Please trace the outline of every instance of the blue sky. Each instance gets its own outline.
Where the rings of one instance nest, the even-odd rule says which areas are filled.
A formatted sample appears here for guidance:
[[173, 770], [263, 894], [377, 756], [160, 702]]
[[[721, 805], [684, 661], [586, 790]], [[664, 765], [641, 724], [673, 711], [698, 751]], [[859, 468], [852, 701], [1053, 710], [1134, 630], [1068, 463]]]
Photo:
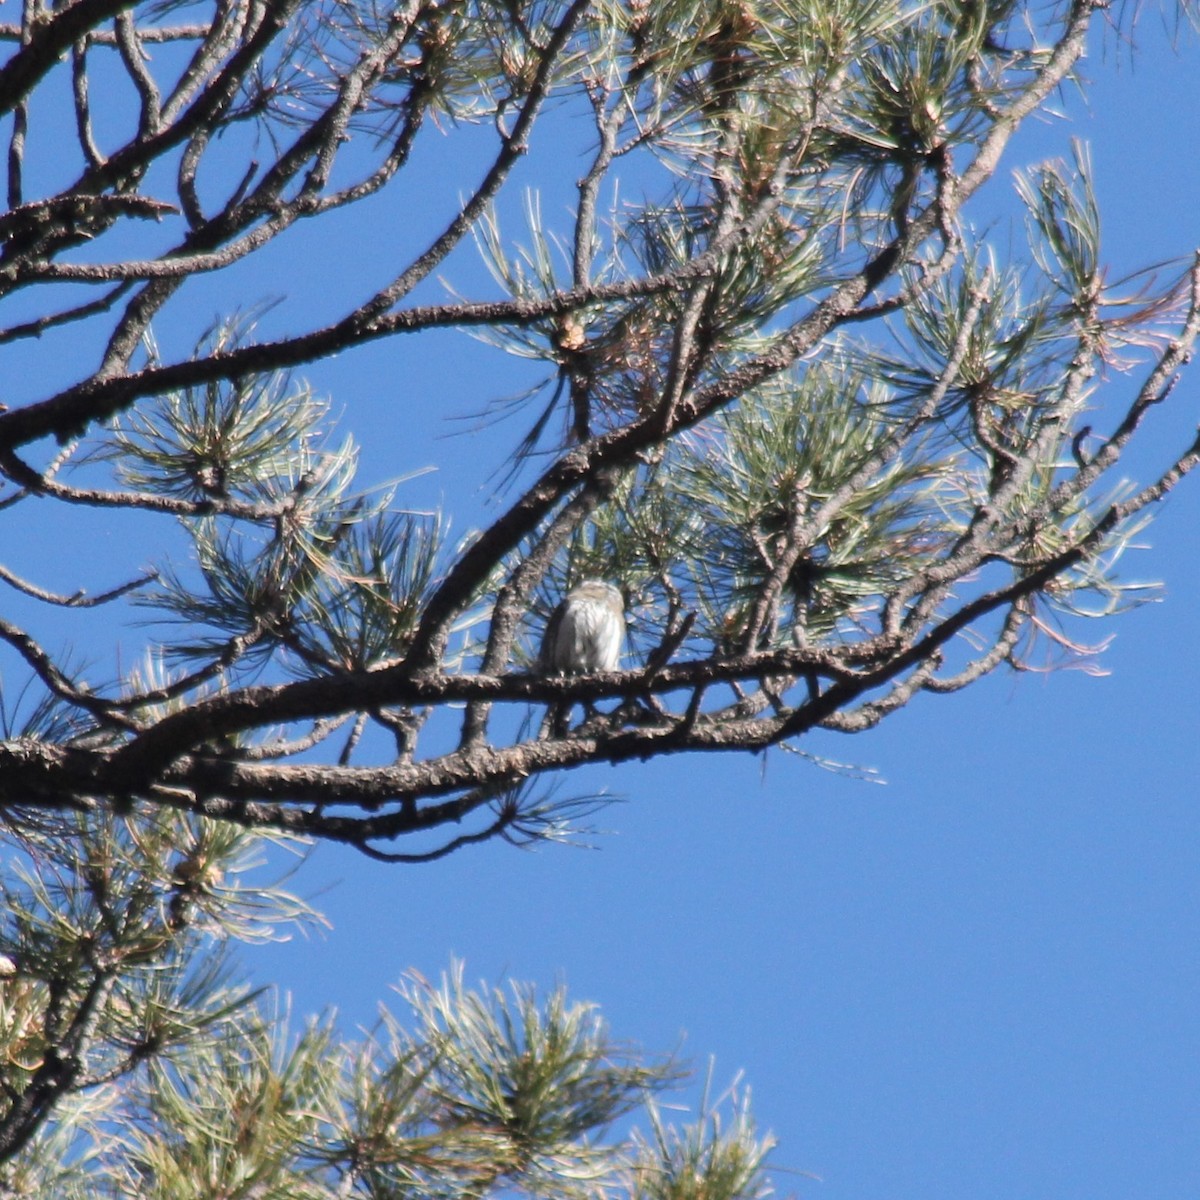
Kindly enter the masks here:
[[[298, 1011], [336, 1004], [347, 1024], [370, 1023], [377, 1002], [406, 967], [437, 974], [457, 954], [472, 979], [566, 980], [575, 996], [599, 1002], [617, 1035], [659, 1050], [681, 1045], [699, 1065], [715, 1054], [719, 1081], [743, 1070], [760, 1124], [778, 1135], [777, 1165], [819, 1177], [781, 1174], [780, 1189], [813, 1200], [1047, 1200], [1053, 1198], [1184, 1200], [1200, 1188], [1200, 957], [1200, 839], [1196, 596], [1200, 489], [1192, 482], [1164, 504], [1129, 575], [1166, 580], [1165, 599], [1095, 630], [1116, 635], [1098, 678], [1077, 672], [1000, 674], [955, 697], [924, 697], [868, 735], [813, 740], [812, 753], [879, 772], [882, 785], [843, 777], [778, 751], [764, 758], [690, 758], [588, 773], [570, 784], [626, 797], [600, 816], [596, 849], [479, 847], [429, 867], [389, 868], [322, 848], [300, 874], [333, 922], [328, 936], [255, 952], [255, 970], [291, 990]], [[1111, 41], [1089, 57], [1090, 106], [1064, 96], [1068, 121], [1043, 122], [1017, 139], [992, 189], [1002, 211], [1014, 167], [1065, 150], [1072, 134], [1091, 141], [1111, 276], [1200, 246], [1200, 75], [1194, 42], [1173, 54], [1154, 14], [1145, 16], [1134, 61]], [[355, 428], [355, 399], [428, 389], [458, 412], [477, 385], [475, 349], [447, 341], [445, 358], [407, 359], [396, 376], [397, 348], [384, 344], [340, 361], [327, 383]], [[415, 445], [443, 468], [422, 485], [450, 506], [493, 433], [426, 443], [411, 439], [402, 408], [369, 439], [364, 469], [395, 470], [393, 431], [411, 467]], [[1163, 461], [1196, 427], [1200, 378], [1189, 377], [1155, 421], [1130, 470]]]
[[[1165, 599], [1096, 630], [1116, 635], [1099, 679], [1077, 672], [1000, 674], [957, 696], [922, 698], [869, 735], [814, 738], [810, 753], [878, 773], [881, 783], [841, 776], [794, 755], [678, 759], [577, 775], [570, 790], [605, 790], [625, 798], [598, 816], [594, 848], [482, 846], [425, 867], [387, 867], [323, 847], [295, 879], [332, 920], [328, 934], [251, 951], [250, 968], [292, 994], [295, 1014], [336, 1006], [348, 1028], [372, 1022], [377, 1002], [408, 967], [435, 975], [460, 956], [470, 979], [566, 980], [573, 995], [599, 1002], [616, 1035], [656, 1051], [680, 1047], [701, 1066], [714, 1054], [718, 1081], [744, 1071], [761, 1125], [776, 1132], [780, 1190], [809, 1200], [1194, 1199], [1200, 1186], [1200, 949], [1200, 756], [1196, 702], [1199, 482], [1192, 480], [1165, 504], [1129, 574], [1167, 581]], [[1003, 213], [1013, 167], [1066, 149], [1072, 133], [1091, 141], [1112, 275], [1200, 246], [1200, 53], [1193, 41], [1176, 57], [1148, 12], [1136, 60], [1110, 42], [1089, 58], [1090, 106], [1064, 96], [1069, 121], [1043, 123], [1018, 137], [987, 201]], [[401, 491], [406, 504], [446, 506], [459, 530], [481, 503], [479, 461], [501, 462], [506, 446], [492, 429], [469, 435], [448, 418], [474, 412], [493, 384], [494, 354], [450, 333], [412, 345], [383, 342], [306, 371], [363, 444], [363, 477], [377, 482], [436, 461], [441, 469]], [[290, 265], [321, 281], [330, 312], [387, 276], [394, 209], [365, 205]], [[1200, 374], [1187, 378], [1131, 458], [1131, 472], [1166, 461], [1195, 431]], [[464, 185], [451, 174], [429, 179], [429, 202], [405, 209], [405, 235], [420, 239], [440, 222], [436, 201]], [[227, 295], [269, 295], [270, 257], [220, 285]], [[108, 528], [89, 550], [105, 559], [123, 536]], [[45, 557], [42, 545], [15, 548], [14, 559]], [[201, 302], [190, 315], [203, 324], [213, 313]], [[17, 349], [44, 368], [34, 345]]]

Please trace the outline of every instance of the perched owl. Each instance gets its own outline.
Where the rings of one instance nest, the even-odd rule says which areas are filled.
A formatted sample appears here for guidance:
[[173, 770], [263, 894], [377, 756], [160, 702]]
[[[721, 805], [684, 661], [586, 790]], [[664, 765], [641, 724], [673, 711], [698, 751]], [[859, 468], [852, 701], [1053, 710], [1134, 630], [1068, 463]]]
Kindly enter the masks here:
[[611, 584], [597, 580], [587, 580], [572, 590], [553, 612], [544, 632], [539, 659], [542, 670], [549, 674], [578, 674], [614, 670], [618, 667], [625, 634], [624, 602], [621, 592]]

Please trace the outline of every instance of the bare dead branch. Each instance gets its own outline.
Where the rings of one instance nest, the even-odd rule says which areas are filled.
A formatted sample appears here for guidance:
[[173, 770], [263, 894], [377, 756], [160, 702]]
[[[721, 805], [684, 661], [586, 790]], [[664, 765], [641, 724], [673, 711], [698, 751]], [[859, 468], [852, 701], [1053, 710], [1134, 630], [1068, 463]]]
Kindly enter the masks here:
[[158, 573], [154, 571], [147, 572], [136, 578], [93, 596], [82, 590], [69, 595], [60, 595], [26, 581], [0, 564], [0, 579], [24, 594], [52, 605], [74, 608], [96, 607], [108, 603], [144, 586], [158, 577]]

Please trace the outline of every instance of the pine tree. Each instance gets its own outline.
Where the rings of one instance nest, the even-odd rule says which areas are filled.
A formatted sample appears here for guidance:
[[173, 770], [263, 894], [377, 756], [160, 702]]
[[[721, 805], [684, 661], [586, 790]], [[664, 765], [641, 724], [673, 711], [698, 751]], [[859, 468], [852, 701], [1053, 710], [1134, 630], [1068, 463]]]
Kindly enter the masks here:
[[[385, 861], [427, 860], [494, 836], [518, 843], [570, 836], [600, 800], [559, 786], [573, 768], [697, 751], [798, 748], [811, 730], [865, 731], [921, 693], [950, 693], [1035, 653], [1088, 661], [1081, 620], [1115, 614], [1141, 598], [1116, 568], [1156, 505], [1200, 460], [1198, 440], [1136, 484], [1120, 474], [1149, 413], [1168, 399], [1200, 330], [1200, 263], [1108, 283], [1087, 148], [1019, 170], [1026, 244], [972, 217], [1015, 132], [1078, 78], [1085, 43], [1111, 18], [1101, 0], [1035, 5], [1002, 0], [549, 0], [529, 5], [473, 0], [216, 0], [215, 4], [27, 0], [19, 22], [1, 26], [0, 111], [9, 143], [0, 281], [7, 406], [0, 414], [0, 506], [12, 546], [52, 545], [99, 514], [121, 544], [103, 563], [24, 556], [0, 569], [6, 592], [0, 803], [11, 848], [1, 949], [5, 1093], [0, 1145], [13, 1195], [81, 1194], [187, 1195], [187, 1172], [215, 1195], [479, 1194], [508, 1186], [562, 1196], [616, 1185], [639, 1197], [759, 1195], [763, 1148], [740, 1108], [732, 1132], [673, 1132], [656, 1119], [640, 1148], [601, 1149], [590, 1139], [675, 1069], [609, 1053], [592, 1015], [565, 1002], [411, 985], [420, 1033], [387, 1021], [377, 1039], [349, 1047], [319, 1021], [293, 1037], [223, 962], [221, 947], [305, 914], [284, 891], [241, 883], [237, 865], [267, 838], [339, 841]], [[488, 478], [501, 506], [465, 533], [356, 471], [364, 430], [299, 372], [382, 339], [422, 343], [453, 373], [447, 330], [523, 360], [532, 386], [487, 397]], [[621, 588], [629, 636], [617, 671], [548, 674], [535, 653], [551, 613], [585, 579]], [[354, 209], [362, 258], [275, 309], [260, 304], [275, 247], [303, 256]], [[441, 184], [440, 170], [469, 180], [433, 234], [375, 227], [381, 198]], [[530, 189], [524, 163], [566, 165], [575, 195], [567, 218]], [[397, 392], [393, 437], [432, 402]], [[185, 351], [179, 333], [212, 300], [219, 316]]]

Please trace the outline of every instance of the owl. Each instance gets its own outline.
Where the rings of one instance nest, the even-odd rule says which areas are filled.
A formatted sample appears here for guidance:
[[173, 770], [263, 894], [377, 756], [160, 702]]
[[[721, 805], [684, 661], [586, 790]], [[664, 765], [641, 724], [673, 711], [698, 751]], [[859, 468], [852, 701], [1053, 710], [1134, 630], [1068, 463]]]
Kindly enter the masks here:
[[582, 674], [618, 669], [625, 633], [624, 602], [621, 592], [611, 584], [597, 580], [587, 580], [571, 590], [555, 609], [546, 626], [539, 657], [540, 667], [548, 674]]

